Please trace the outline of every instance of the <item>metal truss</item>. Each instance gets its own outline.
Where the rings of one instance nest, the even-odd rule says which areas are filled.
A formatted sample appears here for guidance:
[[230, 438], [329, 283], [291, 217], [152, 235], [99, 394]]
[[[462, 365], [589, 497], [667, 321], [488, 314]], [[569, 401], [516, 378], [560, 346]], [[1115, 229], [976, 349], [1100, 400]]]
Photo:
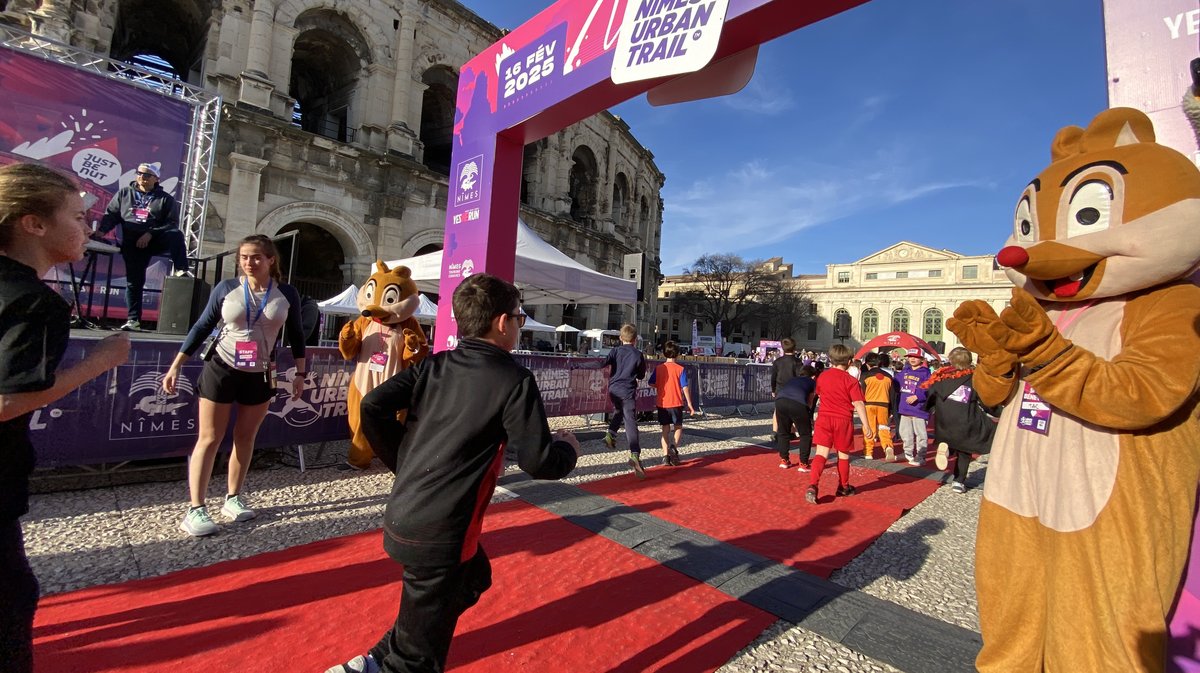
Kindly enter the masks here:
[[193, 110], [180, 203], [180, 223], [184, 234], [188, 257], [199, 258], [203, 237], [207, 198], [210, 185], [221, 105], [220, 96], [150, 70], [85, 51], [76, 47], [32, 34], [6, 24], [0, 24], [0, 46], [30, 54], [52, 62], [72, 67], [129, 85], [139, 87], [163, 96], [187, 103]]

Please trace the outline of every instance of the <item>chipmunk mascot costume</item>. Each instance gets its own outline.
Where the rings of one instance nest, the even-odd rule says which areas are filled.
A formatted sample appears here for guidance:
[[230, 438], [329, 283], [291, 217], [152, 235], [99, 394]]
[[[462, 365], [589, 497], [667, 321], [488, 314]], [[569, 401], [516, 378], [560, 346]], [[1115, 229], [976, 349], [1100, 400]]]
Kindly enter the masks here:
[[983, 647], [976, 664], [981, 672], [1143, 672], [1164, 670], [1168, 614], [1181, 582], [1189, 548], [1200, 465], [1200, 418], [1197, 410], [1200, 363], [1200, 289], [1187, 280], [1200, 264], [1200, 171], [1183, 155], [1155, 142], [1151, 121], [1137, 109], [1113, 108], [1098, 115], [1086, 129], [1066, 127], [1053, 138], [1050, 164], [1026, 187], [1017, 204], [1011, 236], [997, 257], [1015, 286], [1010, 304], [999, 315], [983, 300], [963, 303], [946, 325], [980, 358], [973, 383], [985, 405], [1006, 404], [996, 432], [980, 512], [976, 552], [976, 579]]
[[344, 360], [357, 362], [347, 398], [348, 417], [352, 437], [347, 464], [358, 469], [366, 469], [375, 455], [361, 430], [359, 411], [363, 397], [385, 380], [422, 360], [429, 352], [423, 330], [413, 317], [420, 303], [419, 294], [409, 268], [402, 265], [390, 270], [383, 261], [377, 261], [375, 272], [360, 289], [357, 296], [357, 304], [363, 315], [345, 325], [339, 336], [339, 350]]

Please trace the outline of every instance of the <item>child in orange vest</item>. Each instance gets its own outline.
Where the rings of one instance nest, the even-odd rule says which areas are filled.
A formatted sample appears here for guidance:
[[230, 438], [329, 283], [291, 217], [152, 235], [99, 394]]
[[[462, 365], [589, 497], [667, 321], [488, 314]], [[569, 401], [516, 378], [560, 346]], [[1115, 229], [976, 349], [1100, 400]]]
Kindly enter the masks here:
[[[897, 386], [892, 376], [880, 367], [881, 357], [879, 353], [868, 353], [865, 358], [865, 369], [860, 377], [863, 390], [865, 409], [870, 426], [875, 429], [881, 446], [884, 451], [884, 461], [894, 461], [894, 449], [889, 420], [896, 414], [898, 402]], [[865, 458], [872, 459], [875, 441], [864, 443]]]

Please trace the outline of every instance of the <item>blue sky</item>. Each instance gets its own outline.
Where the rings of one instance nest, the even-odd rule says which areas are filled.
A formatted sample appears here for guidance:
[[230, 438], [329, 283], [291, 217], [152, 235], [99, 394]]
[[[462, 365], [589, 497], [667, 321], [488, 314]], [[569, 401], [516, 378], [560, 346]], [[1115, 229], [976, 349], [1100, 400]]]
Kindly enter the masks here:
[[[800, 273], [825, 273], [825, 264], [850, 262], [903, 240], [966, 254], [996, 253], [1009, 233], [1014, 204], [1024, 186], [1048, 163], [1049, 143], [1059, 127], [1085, 124], [1107, 105], [1104, 39], [1101, 0], [872, 0], [868, 3], [764, 45], [753, 82], [736, 95], [658, 108], [650, 107], [642, 96], [613, 108], [649, 150], [666, 176], [661, 254], [664, 273], [678, 273], [703, 253], [733, 252], [749, 259], [780, 256]], [[460, 0], [483, 18], [502, 28], [514, 28], [550, 4], [549, 0]]]

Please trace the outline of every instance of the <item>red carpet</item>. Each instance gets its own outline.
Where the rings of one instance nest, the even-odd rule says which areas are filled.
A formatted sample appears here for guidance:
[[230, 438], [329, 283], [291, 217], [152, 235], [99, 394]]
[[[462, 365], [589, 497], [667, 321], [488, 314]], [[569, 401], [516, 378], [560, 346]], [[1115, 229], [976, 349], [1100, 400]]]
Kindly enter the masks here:
[[821, 476], [819, 504], [815, 507], [803, 501], [810, 474], [778, 468], [779, 456], [772, 450], [750, 447], [685, 461], [680, 467], [660, 466], [662, 451], [656, 447], [642, 450], [649, 467], [645, 481], [638, 481], [632, 473], [584, 484], [582, 488], [749, 551], [825, 578], [860, 554], [899, 517], [939, 488], [937, 482], [852, 466], [850, 482], [859, 492], [851, 498], [833, 498], [838, 479], [834, 460], [829, 463]]
[[[399, 594], [399, 567], [383, 554], [378, 531], [316, 543], [154, 578], [43, 597], [35, 624], [37, 671], [214, 673], [277, 672], [315, 673], [367, 650], [394, 620]], [[494, 587], [461, 620], [449, 661], [451, 670], [478, 673], [513, 670], [610, 672], [669, 671], [680, 673], [716, 670], [776, 619], [549, 513], [517, 501], [491, 507], [482, 541], [493, 563]]]

